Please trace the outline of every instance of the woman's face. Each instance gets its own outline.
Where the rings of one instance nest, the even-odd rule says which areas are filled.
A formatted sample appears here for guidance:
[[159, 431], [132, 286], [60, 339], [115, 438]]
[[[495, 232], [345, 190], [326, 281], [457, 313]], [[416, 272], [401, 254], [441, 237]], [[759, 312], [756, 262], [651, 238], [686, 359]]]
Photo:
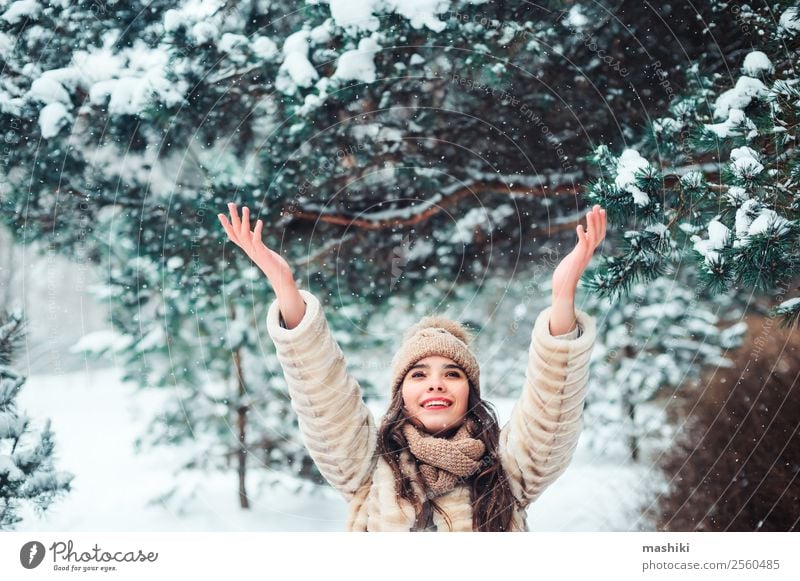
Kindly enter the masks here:
[[419, 425], [421, 424], [429, 433], [434, 434], [456, 428], [463, 423], [468, 409], [469, 391], [469, 384], [467, 376], [463, 369], [453, 360], [443, 356], [434, 355], [419, 360], [407, 373], [401, 386], [403, 401], [407, 415]]

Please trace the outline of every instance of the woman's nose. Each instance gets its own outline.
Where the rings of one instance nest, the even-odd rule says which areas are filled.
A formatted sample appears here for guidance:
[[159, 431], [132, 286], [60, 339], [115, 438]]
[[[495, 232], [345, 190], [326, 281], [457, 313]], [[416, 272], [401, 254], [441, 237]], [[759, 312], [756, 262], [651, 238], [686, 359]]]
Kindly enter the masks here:
[[438, 391], [442, 391], [444, 390], [443, 386], [439, 385], [433, 386], [435, 385], [432, 385], [428, 387], [428, 391], [434, 391], [434, 390]]

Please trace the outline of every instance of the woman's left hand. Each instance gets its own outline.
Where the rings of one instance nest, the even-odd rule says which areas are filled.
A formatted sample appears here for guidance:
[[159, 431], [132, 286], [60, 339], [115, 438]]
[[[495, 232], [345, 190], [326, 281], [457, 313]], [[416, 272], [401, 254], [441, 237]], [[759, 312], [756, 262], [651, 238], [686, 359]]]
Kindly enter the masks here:
[[578, 238], [576, 246], [560, 263], [555, 270], [552, 279], [552, 293], [553, 299], [574, 299], [577, 288], [578, 282], [589, 263], [595, 250], [604, 238], [606, 233], [606, 211], [596, 204], [587, 215], [588, 231], [581, 224], [576, 227]]

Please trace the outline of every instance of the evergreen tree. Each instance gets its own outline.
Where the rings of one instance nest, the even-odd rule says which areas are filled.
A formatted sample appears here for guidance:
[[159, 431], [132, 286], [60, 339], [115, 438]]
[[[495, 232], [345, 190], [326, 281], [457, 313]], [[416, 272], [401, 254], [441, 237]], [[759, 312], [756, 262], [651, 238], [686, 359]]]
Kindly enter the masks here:
[[56, 471], [54, 465], [55, 439], [48, 419], [40, 431], [32, 428], [31, 419], [17, 410], [16, 399], [26, 380], [11, 368], [15, 352], [20, 347], [23, 337], [23, 319], [21, 314], [5, 312], [0, 318], [0, 529], [9, 529], [22, 520], [18, 513], [21, 503], [25, 502], [42, 512], [46, 511], [53, 501], [69, 491], [73, 476], [69, 473]]
[[[3, 5], [0, 21], [0, 57], [5, 75], [0, 90], [0, 121], [6, 130], [0, 215], [23, 243], [36, 239], [76, 259], [93, 262], [109, 273], [104, 292], [112, 303], [112, 321], [120, 335], [113, 344], [130, 377], [147, 386], [173, 390], [174, 399], [154, 425], [149, 442], [194, 444], [185, 466], [224, 466], [235, 457], [241, 503], [246, 506], [246, 457], [314, 479], [314, 473], [301, 449], [274, 355], [264, 338], [263, 315], [269, 300], [264, 282], [225, 246], [214, 216], [229, 200], [248, 205], [265, 223], [265, 242], [286, 256], [300, 284], [319, 293], [342, 346], [375, 347], [381, 343], [362, 331], [370, 320], [386, 315], [394, 295], [435, 306], [449, 287], [500, 275], [529, 277], [547, 239], [575, 233], [577, 184], [589, 178], [583, 159], [584, 141], [605, 143], [618, 130], [626, 141], [641, 131], [649, 115], [667, 111], [669, 99], [649, 74], [655, 63], [671, 63], [679, 51], [710, 75], [728, 69], [727, 55], [741, 50], [744, 40], [737, 35], [725, 39], [723, 51], [709, 50], [710, 19], [723, 31], [736, 26], [736, 14], [705, 5], [669, 2], [655, 9], [625, 0], [614, 14], [592, 2], [500, 3], [471, 2], [351, 4], [343, 0], [297, 4], [284, 1], [198, 2], [132, 1], [123, 5], [34, 0]], [[659, 66], [672, 74], [683, 65]], [[681, 27], [667, 28], [666, 21], [683, 21]]]
[[[219, 210], [229, 196], [249, 205], [273, 228], [270, 245], [281, 242], [292, 264], [299, 260], [349, 292], [354, 290], [379, 305], [390, 291], [414, 293], [434, 279], [462, 280], [524, 269], [543, 238], [573, 231], [578, 218], [573, 197], [589, 175], [577, 156], [585, 150], [584, 141], [606, 142], [617, 130], [625, 140], [640, 130], [649, 116], [666, 110], [668, 95], [657, 89], [650, 68], [680, 69], [673, 56], [680, 51], [710, 74], [728, 69], [725, 54], [741, 49], [740, 37], [725, 38], [725, 51], [708, 51], [709, 19], [723, 31], [735, 27], [736, 14], [703, 6], [664, 2], [657, 11], [633, 1], [620, 2], [614, 15], [596, 3], [494, 3], [463, 1], [408, 5], [384, 2], [353, 6], [342, 0], [297, 5], [287, 2], [194, 3], [136, 2], [101, 8], [90, 2], [45, 4], [35, 0], [12, 8], [1, 21], [7, 82], [2, 94], [4, 122], [12, 122], [15, 146], [7, 156], [11, 189], [5, 206], [20, 213], [13, 221], [25, 240], [42, 233], [67, 252], [77, 246], [88, 256], [101, 260], [90, 242], [96, 216], [110, 205], [131, 221], [136, 246], [144, 246], [150, 226], [159, 244], [181, 254], [181, 245], [169, 226], [197, 218], [200, 204]], [[392, 251], [408, 240], [417, 250], [407, 264], [405, 278], [391, 285]], [[66, 50], [53, 50], [45, 32], [56, 31]], [[665, 20], [681, 21], [681, 27], [665, 29]], [[629, 93], [636, 93], [645, 107], [635, 107]], [[471, 226], [456, 223], [471, 211]], [[208, 214], [198, 220], [209, 227]]]
[[[227, 248], [225, 257], [234, 261], [218, 273], [197, 259], [184, 261], [177, 255], [168, 256], [159, 267], [119, 240], [110, 239], [106, 251], [115, 258], [104, 285], [97, 289], [98, 296], [108, 301], [116, 333], [88, 336], [76, 349], [99, 356], [111, 357], [126, 370], [123, 379], [145, 388], [163, 390], [165, 398], [147, 433], [136, 439], [136, 447], [141, 452], [158, 445], [179, 446], [184, 460], [176, 471], [235, 470], [240, 506], [248, 509], [253, 492], [248, 490], [248, 480], [256, 491], [279, 483], [297, 490], [314, 490], [308, 484], [323, 482], [300, 439], [280, 367], [265, 328], [266, 309], [272, 299], [255, 268], [237, 268], [239, 256], [231, 257]], [[195, 478], [178, 479], [154, 501], [180, 503], [193, 497]], [[113, 226], [100, 219], [98, 226], [113, 231]], [[202, 229], [196, 236], [209, 236]]]
[[677, 279], [661, 277], [647, 284], [637, 282], [631, 290], [632, 300], [614, 303], [608, 300], [590, 296], [588, 308], [602, 314], [602, 323], [598, 325], [600, 349], [592, 363], [593, 388], [587, 396], [585, 427], [589, 440], [594, 447], [610, 453], [626, 453], [634, 462], [639, 460], [645, 445], [662, 450], [670, 443], [675, 432], [665, 413], [665, 402], [696, 387], [696, 381], [705, 368], [731, 367], [732, 361], [726, 357], [727, 351], [740, 346], [747, 326], [741, 321], [742, 311], [733, 306], [733, 301], [725, 295], [712, 299], [698, 294]]
[[[684, 260], [695, 265], [702, 285], [712, 293], [774, 294], [779, 287], [790, 286], [794, 295], [800, 270], [800, 191], [800, 156], [796, 148], [800, 110], [800, 91], [796, 66], [800, 42], [800, 14], [792, 2], [778, 2], [771, 6], [739, 8], [740, 25], [752, 31], [758, 45], [737, 53], [737, 79], [729, 79], [696, 66], [685, 71], [687, 90], [671, 103], [668, 116], [656, 118], [638, 142], [615, 156], [605, 144], [596, 148], [591, 159], [602, 175], [590, 187], [588, 198], [607, 207], [610, 223], [633, 228], [625, 232], [625, 247], [621, 256], [606, 257], [603, 265], [591, 278], [589, 288], [613, 298], [628, 293], [635, 282], [652, 280]], [[783, 316], [783, 324], [795, 322], [800, 314], [800, 299], [793, 297], [775, 306], [773, 313]], [[717, 10], [730, 10], [728, 3], [713, 3]]]

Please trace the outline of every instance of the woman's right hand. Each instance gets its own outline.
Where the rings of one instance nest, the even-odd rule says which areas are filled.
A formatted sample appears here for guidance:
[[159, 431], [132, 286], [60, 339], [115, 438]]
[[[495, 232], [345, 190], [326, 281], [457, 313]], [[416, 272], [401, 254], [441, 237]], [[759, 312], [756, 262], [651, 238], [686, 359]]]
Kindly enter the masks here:
[[230, 222], [224, 214], [217, 215], [229, 239], [244, 251], [247, 255], [263, 272], [275, 291], [279, 301], [282, 314], [288, 328], [294, 328], [300, 321], [305, 311], [305, 303], [298, 291], [289, 265], [282, 256], [264, 245], [261, 237], [263, 224], [262, 220], [258, 220], [252, 232], [250, 228], [250, 222], [249, 209], [245, 206], [240, 220], [236, 204], [228, 203], [231, 217]]

